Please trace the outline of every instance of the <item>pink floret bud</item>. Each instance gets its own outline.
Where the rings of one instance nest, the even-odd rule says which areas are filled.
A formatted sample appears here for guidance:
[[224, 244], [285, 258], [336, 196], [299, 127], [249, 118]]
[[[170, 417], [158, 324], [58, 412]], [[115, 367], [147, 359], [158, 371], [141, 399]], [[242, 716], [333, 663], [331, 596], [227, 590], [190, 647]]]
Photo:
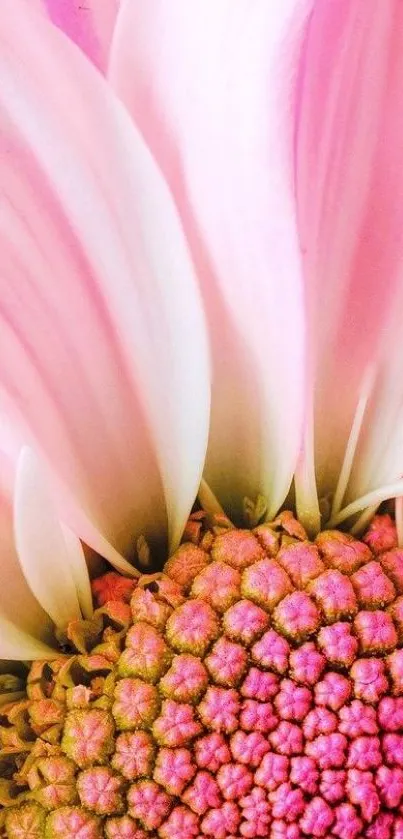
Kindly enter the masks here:
[[324, 799], [320, 797], [314, 797], [307, 805], [303, 816], [300, 823], [302, 829], [309, 837], [325, 837], [334, 820], [334, 815], [333, 811]]
[[178, 749], [161, 748], [158, 753], [153, 776], [155, 781], [161, 785], [169, 794], [173, 795], [180, 796], [186, 786], [193, 777], [196, 771], [196, 766], [192, 758], [192, 753], [187, 749], [182, 748]]
[[236, 603], [226, 611], [223, 617], [223, 624], [225, 631], [229, 637], [247, 644], [253, 643], [268, 628], [269, 622], [269, 616], [263, 609], [251, 601], [243, 599]]
[[351, 686], [349, 680], [338, 673], [331, 672], [325, 674], [322, 680], [316, 684], [314, 689], [315, 701], [318, 706], [323, 705], [334, 711], [338, 711], [346, 703], [350, 697], [351, 691]]
[[334, 811], [335, 822], [332, 826], [332, 833], [339, 839], [356, 839], [358, 838], [363, 828], [363, 821], [359, 817], [354, 807], [348, 803], [337, 806]]
[[403, 770], [399, 767], [390, 768], [385, 766], [380, 766], [377, 771], [375, 781], [380, 794], [381, 800], [384, 805], [389, 808], [396, 808], [401, 804], [403, 796]]
[[277, 560], [288, 574], [296, 588], [303, 589], [307, 586], [309, 582], [317, 577], [325, 571], [325, 566], [319, 556], [319, 552], [316, 546], [305, 542], [303, 543], [296, 543], [282, 547], [277, 556]]
[[269, 739], [273, 748], [276, 749], [279, 754], [290, 756], [302, 753], [303, 749], [303, 735], [301, 729], [296, 725], [286, 721], [281, 721], [275, 730], [270, 734]]
[[345, 736], [337, 732], [329, 735], [321, 735], [311, 742], [307, 743], [305, 751], [307, 755], [315, 759], [321, 769], [340, 768], [345, 766], [346, 760], [346, 756], [347, 740]]
[[361, 814], [365, 821], [370, 822], [379, 811], [380, 807], [380, 801], [374, 781], [372, 773], [354, 769], [349, 769], [347, 775], [346, 791], [351, 802], [359, 807]]
[[392, 765], [396, 765], [403, 768], [403, 735], [399, 734], [385, 734], [382, 739], [382, 743], [383, 751], [387, 764]]
[[166, 625], [167, 637], [173, 648], [179, 652], [184, 652], [196, 655], [204, 655], [212, 640], [218, 636], [218, 619], [215, 612], [209, 604], [200, 600], [190, 600], [175, 610], [168, 620]]
[[330, 804], [341, 802], [345, 799], [346, 793], [346, 783], [347, 775], [344, 770], [334, 770], [331, 769], [322, 771], [320, 783], [320, 792], [324, 799]]
[[[366, 839], [390, 839], [394, 820], [394, 815], [387, 813], [380, 813], [375, 820], [373, 824], [368, 827], [366, 831]], [[392, 838], [396, 839], [396, 837]]]
[[194, 839], [198, 834], [198, 819], [196, 815], [186, 807], [182, 806], [175, 806], [165, 822], [159, 830], [159, 836], [163, 839]]
[[357, 659], [351, 667], [350, 674], [354, 682], [354, 694], [356, 698], [361, 699], [366, 702], [378, 702], [388, 689], [388, 682], [385, 673], [385, 666], [383, 660], [375, 658], [368, 658], [364, 659]]
[[356, 657], [358, 649], [358, 644], [357, 640], [351, 633], [351, 624], [344, 622], [338, 622], [330, 626], [322, 627], [318, 636], [318, 642], [321, 649], [329, 663], [348, 667], [353, 663]]
[[328, 570], [310, 584], [309, 590], [321, 608], [325, 616], [327, 622], [333, 622], [338, 621], [344, 618], [349, 618], [357, 612], [357, 601], [353, 586], [348, 577], [337, 570]]
[[272, 805], [272, 815], [276, 818], [284, 819], [288, 822], [295, 822], [304, 811], [305, 803], [302, 790], [293, 788], [290, 783], [283, 783], [273, 791], [269, 793], [269, 799]]
[[269, 700], [276, 696], [278, 691], [279, 679], [276, 674], [260, 670], [255, 667], [251, 667], [240, 689], [242, 696], [264, 702]]
[[255, 773], [254, 779], [257, 784], [264, 787], [269, 791], [276, 789], [281, 784], [288, 780], [289, 772], [289, 759], [285, 756], [273, 752], [269, 752], [264, 756], [259, 768]]
[[192, 585], [191, 591], [191, 595], [207, 601], [217, 612], [222, 613], [226, 611], [234, 602], [239, 601], [240, 596], [241, 576], [238, 570], [223, 562], [213, 562], [198, 574]]
[[378, 719], [381, 729], [388, 732], [400, 731], [403, 727], [403, 697], [399, 697], [395, 698], [391, 697], [383, 697], [379, 703], [378, 708]]
[[155, 739], [160, 745], [171, 747], [177, 747], [188, 744], [193, 738], [202, 732], [202, 725], [196, 720], [194, 710], [191, 705], [178, 703], [170, 700], [165, 700], [162, 705], [160, 714], [155, 721], [152, 727], [152, 732]]
[[271, 819], [271, 807], [267, 799], [266, 793], [260, 788], [255, 787], [250, 794], [241, 799], [239, 803], [242, 809], [242, 818], [245, 820], [241, 823], [240, 830], [241, 835], [247, 839], [257, 839], [257, 837], [266, 837]]
[[358, 570], [351, 578], [358, 601], [361, 608], [381, 608], [389, 604], [395, 599], [396, 593], [395, 588], [392, 582], [384, 572], [381, 563], [373, 561], [369, 563]]
[[382, 515], [375, 515], [364, 536], [363, 540], [375, 554], [381, 554], [385, 551], [392, 549], [397, 546], [397, 533], [396, 526], [390, 515], [386, 514]]
[[361, 735], [370, 734], [377, 734], [379, 730], [375, 708], [365, 704], [359, 700], [353, 700], [350, 704], [343, 707], [339, 710], [339, 731], [351, 738], [355, 738]]
[[319, 706], [312, 709], [308, 714], [306, 718], [303, 722], [303, 731], [304, 735], [307, 740], [312, 740], [322, 734], [331, 734], [337, 730], [338, 724], [337, 716], [331, 711], [324, 707]]
[[231, 752], [222, 734], [218, 733], [213, 733], [195, 741], [195, 753], [198, 766], [209, 770], [213, 773], [217, 771], [222, 764], [227, 763], [231, 760]]
[[403, 694], [403, 649], [396, 649], [387, 659], [387, 665], [392, 681], [392, 688], [395, 695]]
[[101, 816], [109, 814], [120, 813], [124, 808], [124, 801], [122, 793], [123, 783], [122, 779], [115, 775], [112, 770], [106, 767], [93, 767], [82, 772], [77, 779], [77, 789], [81, 803], [83, 806]]
[[201, 828], [204, 835], [208, 836], [212, 836], [216, 839], [226, 839], [230, 833], [236, 833], [241, 819], [241, 815], [238, 806], [232, 802], [225, 802], [220, 808], [210, 809], [201, 822]]
[[240, 710], [240, 705], [238, 693], [234, 690], [215, 687], [209, 687], [198, 709], [200, 717], [204, 725], [214, 730], [230, 733], [238, 728], [238, 722], [237, 717]]
[[207, 772], [202, 770], [197, 773], [192, 784], [187, 787], [182, 797], [185, 802], [193, 811], [199, 815], [203, 815], [208, 809], [220, 807], [221, 799], [221, 795], [219, 787], [215, 779]]
[[120, 601], [129, 603], [136, 585], [136, 579], [125, 577], [115, 572], [110, 572], [92, 581], [91, 588], [94, 601], [97, 607], [103, 606], [109, 601]]
[[237, 530], [233, 529], [218, 536], [215, 540], [212, 549], [212, 557], [214, 561], [221, 561], [226, 562], [235, 568], [241, 570], [257, 562], [265, 557], [265, 553], [259, 543], [258, 539], [248, 530]]
[[267, 733], [273, 731], [277, 726], [278, 722], [278, 718], [274, 712], [273, 704], [269, 702], [261, 703], [254, 700], [243, 700], [240, 718], [240, 726], [246, 731], [257, 731]]
[[315, 795], [318, 789], [319, 773], [317, 765], [313, 759], [306, 756], [296, 756], [291, 759], [291, 765], [290, 780], [297, 786], [310, 795]]
[[134, 819], [138, 819], [147, 830], [154, 830], [158, 828], [168, 814], [171, 806], [172, 798], [157, 784], [153, 781], [144, 780], [137, 782], [130, 787], [127, 796], [129, 808], [129, 813]]
[[353, 740], [349, 745], [347, 764], [348, 768], [356, 768], [364, 771], [368, 769], [374, 769], [380, 766], [382, 762], [381, 744], [379, 738], [375, 736], [360, 736]]
[[245, 765], [238, 763], [232, 762], [222, 766], [218, 772], [216, 778], [222, 794], [225, 799], [232, 800], [237, 800], [248, 793], [252, 787], [253, 783], [253, 776], [250, 770]]
[[385, 572], [392, 581], [395, 587], [396, 591], [399, 595], [403, 594], [403, 550], [400, 548], [395, 548], [379, 555], [379, 560]]
[[393, 651], [397, 643], [397, 634], [391, 616], [387, 613], [378, 610], [376, 611], [360, 611], [354, 620], [354, 629], [358, 638], [362, 652], [367, 653], [381, 653]]
[[246, 651], [241, 645], [224, 638], [220, 638], [214, 645], [210, 653], [205, 659], [205, 664], [213, 681], [217, 684], [224, 686], [236, 686], [241, 680], [246, 670], [248, 661]]
[[296, 681], [309, 686], [313, 686], [320, 678], [325, 667], [326, 661], [325, 657], [318, 651], [312, 642], [307, 642], [290, 653], [290, 675]]
[[292, 586], [291, 581], [287, 574], [275, 560], [264, 559], [248, 568], [243, 572], [241, 589], [243, 596], [251, 600], [258, 605], [270, 611], [272, 611], [276, 605], [280, 603], [286, 595], [292, 591]]
[[283, 637], [273, 630], [268, 630], [262, 637], [252, 648], [252, 658], [258, 664], [271, 669], [280, 674], [284, 674], [288, 667], [288, 662], [290, 650], [289, 644]]
[[289, 824], [283, 820], [277, 820], [277, 819], [272, 822], [271, 826], [271, 830], [270, 839], [301, 839], [302, 835], [300, 828], [297, 824]]
[[262, 733], [255, 731], [251, 733], [246, 733], [239, 730], [231, 737], [230, 744], [231, 752], [234, 760], [254, 768], [259, 766], [264, 755], [269, 751], [270, 747], [267, 739]]
[[320, 613], [312, 598], [305, 592], [296, 591], [283, 598], [274, 611], [274, 621], [277, 628], [285, 635], [295, 641], [299, 642], [305, 639], [317, 631], [320, 625]]
[[310, 690], [306, 687], [296, 685], [291, 679], [283, 679], [280, 684], [280, 688], [273, 704], [280, 718], [286, 720], [295, 720], [302, 721], [305, 717], [310, 709], [312, 702], [312, 695]]

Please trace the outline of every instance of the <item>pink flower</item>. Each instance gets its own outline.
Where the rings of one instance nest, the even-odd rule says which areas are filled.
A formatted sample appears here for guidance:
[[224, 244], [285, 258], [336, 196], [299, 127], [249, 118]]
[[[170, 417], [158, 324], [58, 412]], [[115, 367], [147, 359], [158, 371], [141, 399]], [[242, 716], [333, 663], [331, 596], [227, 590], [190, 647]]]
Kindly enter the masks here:
[[107, 67], [109, 51], [120, 0], [24, 0], [29, 6], [35, 8], [39, 13], [48, 17], [50, 21], [64, 31], [89, 57], [103, 72]]
[[[27, 442], [42, 452], [46, 474], [39, 476], [35, 457], [26, 451], [18, 468], [15, 498], [15, 549], [12, 530], [12, 481], [4, 490], [2, 541], [7, 546], [2, 561], [0, 615], [4, 620], [0, 650], [2, 657], [38, 658], [42, 649], [30, 641], [45, 634], [45, 610], [61, 629], [68, 620], [92, 612], [91, 600], [82, 606], [90, 588], [78, 536], [125, 573], [136, 573], [125, 557], [135, 556], [137, 538], [146, 538], [154, 551], [177, 545], [200, 482], [208, 432], [209, 380], [207, 344], [196, 278], [173, 199], [142, 138], [110, 88], [80, 51], [38, 12], [19, 1], [5, 5], [0, 15], [1, 137], [0, 175], [2, 200], [0, 231], [1, 253], [1, 409], [12, 431], [11, 474], [15, 472], [18, 449]], [[56, 502], [54, 510], [40, 504], [47, 482]], [[30, 635], [12, 642], [11, 620]], [[76, 561], [74, 574], [66, 557], [66, 532]], [[18, 569], [16, 550], [34, 600]]]
[[[10, 471], [18, 477], [4, 492], [5, 526], [10, 549], [1, 580], [21, 579], [21, 593], [28, 586], [43, 611], [62, 627], [69, 617], [89, 613], [88, 579], [79, 538], [128, 575], [147, 542], [154, 557], [178, 546], [204, 471], [199, 497], [207, 510], [252, 522], [276, 517], [294, 481], [296, 513], [310, 534], [346, 521], [360, 531], [383, 499], [403, 497], [401, 305], [403, 293], [401, 278], [403, 183], [401, 148], [403, 120], [401, 41], [403, 10], [400, 0], [323, 3], [313, 0], [224, 0], [214, 3], [118, 0], [2, 0], [0, 19], [0, 190], [3, 200], [0, 222], [0, 409], [14, 433]], [[303, 640], [319, 626], [320, 617], [313, 593], [293, 592], [274, 615], [279, 627], [292, 619], [289, 639]], [[382, 651], [395, 648], [391, 616], [372, 611], [355, 625], [364, 652], [379, 653], [372, 636], [379, 623], [384, 635]], [[355, 590], [344, 591], [349, 613], [354, 599], [368, 597], [358, 569]], [[282, 594], [286, 571], [279, 567], [272, 597]], [[336, 568], [324, 596], [332, 615]], [[403, 538], [403, 504], [397, 503], [397, 527]], [[39, 632], [29, 628], [37, 603], [26, 613], [28, 638]], [[10, 512], [14, 493], [15, 546]], [[0, 614], [9, 620], [5, 595]], [[385, 588], [381, 608], [392, 597]]]
[[[326, 499], [333, 526], [368, 507], [367, 521], [381, 499], [402, 494], [403, 450], [401, 435], [402, 396], [401, 309], [402, 304], [403, 186], [401, 143], [403, 125], [401, 39], [403, 8], [399, 0], [321, 2], [317, 0], [225, 1], [215, 4], [153, 0], [145, 5], [122, 0], [110, 55], [109, 77], [158, 160], [176, 198], [198, 273], [209, 325], [213, 365], [212, 417], [205, 478], [230, 515], [240, 516], [244, 497], [266, 496], [269, 519], [284, 500], [295, 472], [296, 504], [300, 519], [313, 531], [320, 529], [319, 499]], [[323, 523], [328, 515], [322, 501]]]

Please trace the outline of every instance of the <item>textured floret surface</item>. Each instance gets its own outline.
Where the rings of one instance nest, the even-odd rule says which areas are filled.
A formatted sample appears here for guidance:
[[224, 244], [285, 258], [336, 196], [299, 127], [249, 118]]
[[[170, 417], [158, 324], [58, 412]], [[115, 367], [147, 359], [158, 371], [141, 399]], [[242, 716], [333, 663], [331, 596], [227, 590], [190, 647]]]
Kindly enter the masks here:
[[212, 838], [327, 839], [403, 839], [403, 550], [396, 547], [396, 531], [389, 516], [376, 516], [362, 542], [340, 531], [325, 531], [312, 543], [291, 514], [283, 513], [276, 521], [248, 530], [207, 526], [200, 513], [190, 521], [184, 542], [160, 574], [142, 577], [136, 582], [109, 573], [93, 583], [98, 606], [93, 619], [69, 625], [63, 654], [51, 661], [32, 664], [25, 699], [0, 709], [0, 835], [9, 839], [193, 839]]

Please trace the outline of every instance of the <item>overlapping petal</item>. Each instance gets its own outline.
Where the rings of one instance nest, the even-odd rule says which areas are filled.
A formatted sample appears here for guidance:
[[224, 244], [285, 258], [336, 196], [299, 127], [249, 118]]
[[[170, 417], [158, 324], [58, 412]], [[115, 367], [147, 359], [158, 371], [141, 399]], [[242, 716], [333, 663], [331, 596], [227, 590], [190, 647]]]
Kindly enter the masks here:
[[[351, 444], [341, 492], [334, 513], [344, 503], [399, 478], [403, 471], [403, 451], [401, 435], [403, 399], [403, 352], [401, 327], [403, 258], [403, 170], [401, 159], [403, 132], [403, 56], [401, 46], [403, 8], [399, 0], [366, 2], [343, 0], [336, 3], [315, 3], [305, 44], [300, 77], [296, 143], [296, 185], [306, 285], [310, 343], [311, 398], [314, 404], [315, 459], [319, 496], [335, 490], [352, 428]], [[349, 473], [357, 443], [352, 479]], [[313, 429], [307, 428], [308, 441]]]
[[15, 466], [4, 449], [0, 454], [0, 533], [1, 555], [0, 618], [0, 659], [29, 659], [46, 655], [51, 651], [49, 644], [51, 640], [51, 624], [46, 614], [37, 601], [29, 587], [22, 571], [16, 551], [13, 527], [13, 504], [12, 500]]
[[[16, 460], [16, 440], [7, 418], [3, 414], [0, 425], [0, 533], [1, 555], [0, 618], [0, 660], [27, 660], [54, 656], [57, 647], [54, 635], [54, 626], [63, 631], [69, 622], [84, 617], [90, 618], [93, 611], [89, 576], [82, 548], [76, 537], [68, 531], [58, 519], [49, 491], [44, 470], [37, 456], [26, 447]], [[0, 672], [4, 672], [4, 664], [0, 663]]]
[[37, 8], [39, 12], [46, 15], [53, 23], [64, 31], [91, 59], [102, 71], [106, 68], [112, 36], [120, 0], [24, 0], [31, 7]]
[[47, 459], [74, 531], [118, 565], [119, 560], [109, 545], [129, 555], [140, 533], [154, 545], [165, 541], [167, 519], [171, 544], [177, 543], [199, 483], [207, 436], [209, 397], [209, 379], [204, 323], [193, 270], [172, 198], [149, 151], [116, 97], [78, 49], [42, 17], [23, 9], [23, 0], [4, 0], [0, 20], [1, 128], [0, 188], [4, 199], [0, 219], [1, 261], [0, 292], [1, 383], [18, 421], [22, 418]]
[[[14, 440], [6, 419], [2, 416], [1, 429], [0, 470], [0, 533], [1, 555], [0, 618], [0, 659], [9, 659], [24, 660], [52, 655], [52, 635], [51, 622], [34, 595], [23, 572], [16, 549], [13, 519], [13, 498], [15, 479]], [[58, 567], [58, 557], [51, 557], [56, 574]], [[68, 609], [69, 603], [68, 597], [66, 603]]]
[[[77, 562], [77, 545], [73, 542], [66, 543], [62, 528], [51, 502], [50, 494], [35, 455], [28, 449], [24, 449], [19, 460], [16, 482], [15, 497], [15, 538], [19, 561], [25, 577], [36, 598], [56, 626], [63, 629], [70, 620], [80, 619], [81, 611], [77, 588], [85, 594], [84, 603], [88, 604], [88, 594], [91, 596], [88, 574], [83, 553]], [[72, 573], [70, 556], [73, 557], [75, 574]]]
[[297, 69], [300, 41], [311, 3], [292, 0], [256, 0], [252, 5], [246, 0], [221, 0], [217, 3], [152, 0], [144, 4], [122, 0], [111, 54], [110, 79], [132, 114], [161, 165], [177, 201], [198, 272], [209, 324], [213, 361], [212, 421], [205, 478], [235, 519], [242, 509], [242, 497], [263, 494], [268, 498], [268, 514], [272, 516], [287, 495], [299, 451], [304, 387], [304, 332], [301, 279], [292, 172], [293, 79]]

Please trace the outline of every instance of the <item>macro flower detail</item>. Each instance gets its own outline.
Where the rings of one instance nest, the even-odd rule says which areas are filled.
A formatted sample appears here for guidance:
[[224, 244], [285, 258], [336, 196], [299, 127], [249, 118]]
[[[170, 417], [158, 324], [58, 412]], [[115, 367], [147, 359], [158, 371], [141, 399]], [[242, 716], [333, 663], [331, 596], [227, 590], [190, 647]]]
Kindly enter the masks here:
[[[300, 529], [297, 539], [275, 524], [277, 554], [259, 526], [253, 531], [208, 527], [206, 520], [194, 543], [182, 543], [161, 572], [134, 581], [129, 605], [127, 586], [101, 576], [92, 584], [97, 607], [93, 633], [77, 633], [85, 647], [53, 660], [34, 663], [28, 680], [26, 699], [3, 706], [0, 722], [3, 769], [0, 820], [6, 839], [57, 839], [75, 835], [93, 839], [147, 839], [152, 836], [168, 839], [270, 837], [358, 839], [362, 837], [399, 837], [403, 822], [403, 626], [394, 618], [402, 595], [394, 582], [403, 570], [403, 554], [389, 538], [386, 551], [374, 553], [365, 542], [334, 530], [323, 533], [312, 543]], [[298, 571], [293, 580], [283, 568], [289, 554], [298, 558]], [[185, 571], [199, 557], [192, 582]], [[105, 602], [105, 591], [112, 591], [119, 599]], [[288, 607], [292, 597], [298, 597], [299, 610]], [[231, 598], [221, 597], [230, 579]], [[225, 568], [238, 574], [235, 587]], [[260, 590], [250, 582], [261, 580]]]
[[403, 489], [402, 264], [403, 2], [397, 0], [170, 0], [1, 0], [0, 7], [0, 729], [0, 838], [12, 839], [403, 839]]

